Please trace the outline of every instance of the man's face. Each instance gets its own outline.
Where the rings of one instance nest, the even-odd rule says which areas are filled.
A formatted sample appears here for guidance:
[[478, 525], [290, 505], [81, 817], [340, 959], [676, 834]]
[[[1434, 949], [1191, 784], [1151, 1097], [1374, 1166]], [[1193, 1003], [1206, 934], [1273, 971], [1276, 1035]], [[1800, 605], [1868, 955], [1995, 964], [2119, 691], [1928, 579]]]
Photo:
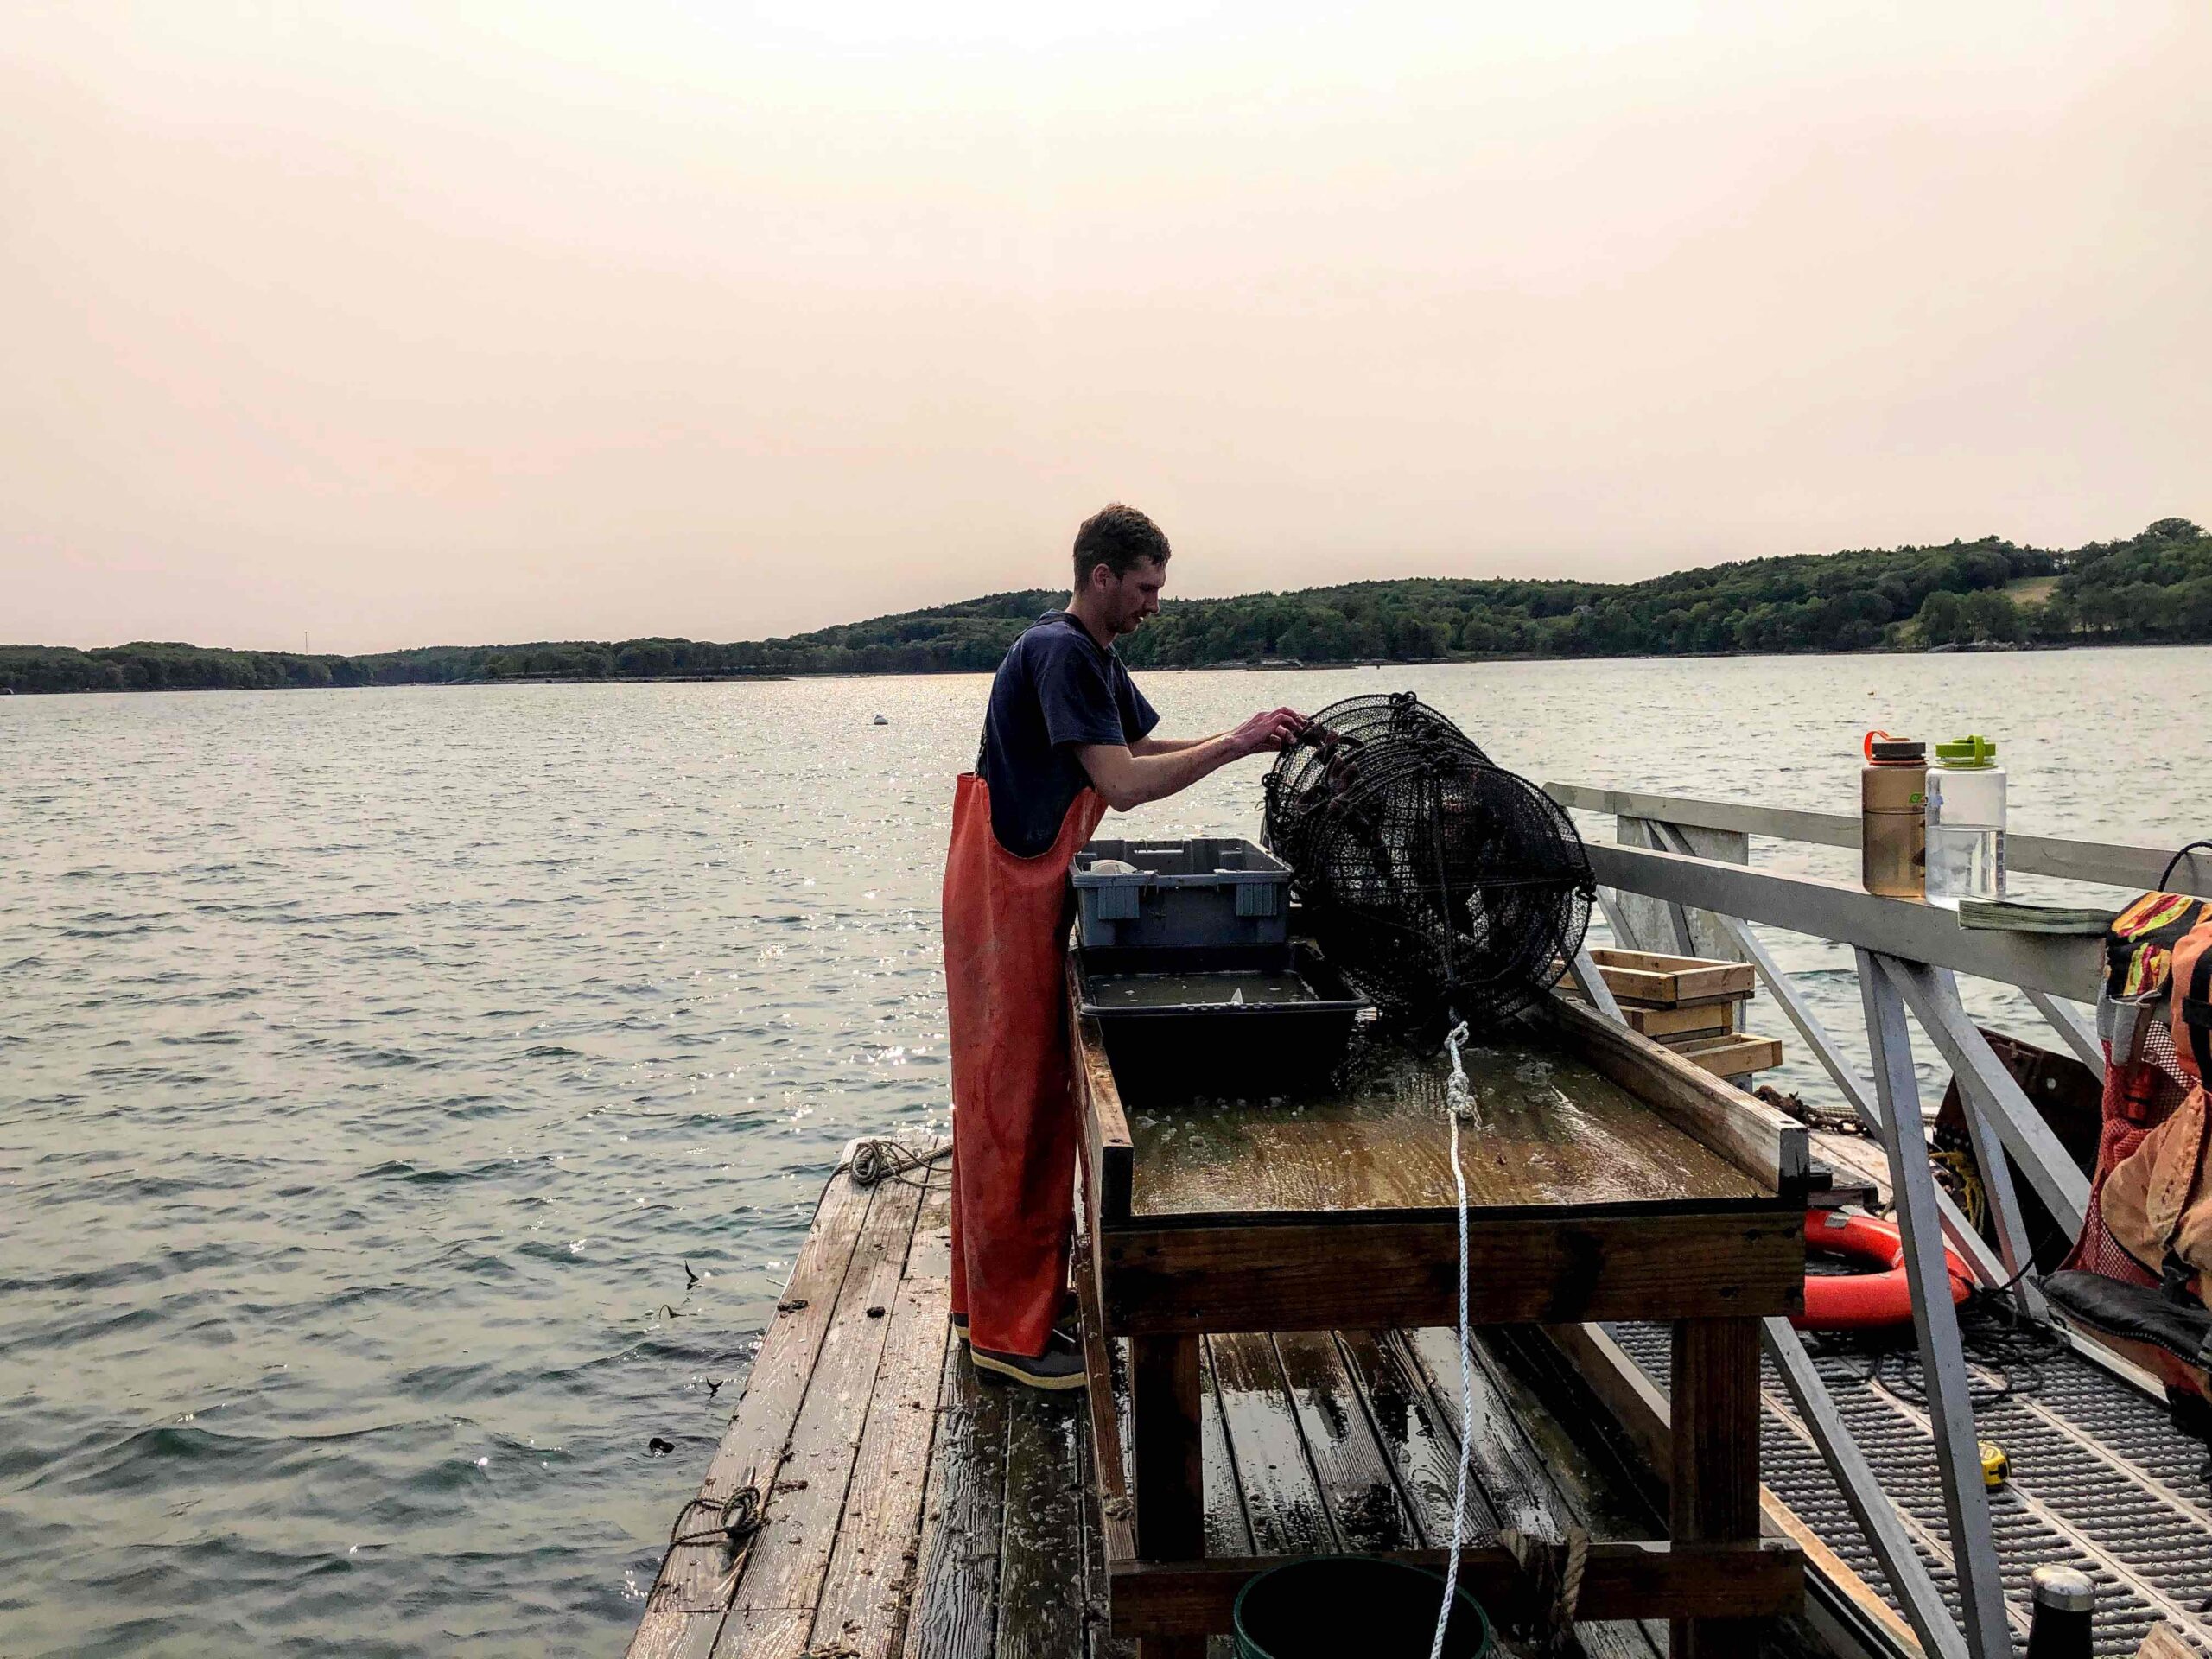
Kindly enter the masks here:
[[1132, 633], [1144, 620], [1156, 613], [1166, 575], [1165, 563], [1141, 558], [1126, 574], [1116, 578], [1102, 566], [1094, 574], [1094, 580], [1103, 579], [1107, 584], [1107, 619], [1113, 632], [1118, 636]]

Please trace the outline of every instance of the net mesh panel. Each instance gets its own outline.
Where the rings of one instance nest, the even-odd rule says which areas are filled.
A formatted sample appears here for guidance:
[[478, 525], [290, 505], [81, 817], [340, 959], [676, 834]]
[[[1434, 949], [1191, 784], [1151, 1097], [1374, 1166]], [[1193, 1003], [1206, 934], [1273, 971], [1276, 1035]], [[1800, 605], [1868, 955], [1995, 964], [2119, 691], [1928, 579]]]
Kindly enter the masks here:
[[1489, 1023], [1525, 1008], [1555, 982], [1584, 938], [1594, 884], [1580, 836], [1563, 809], [1526, 780], [1499, 767], [1454, 724], [1408, 693], [1346, 700], [1315, 715], [1306, 736], [1279, 758], [1266, 783], [1266, 839], [1289, 867], [1308, 928], [1340, 972], [1387, 1014], [1413, 1021], [1447, 1014]]
[[2145, 1024], [2138, 1059], [2133, 1064], [2107, 1064], [2099, 1148], [2083, 1229], [2063, 1268], [2088, 1270], [2123, 1283], [2155, 1287], [2160, 1278], [2135, 1260], [2110, 1234], [2101, 1214], [2101, 1192], [2113, 1168], [2139, 1147], [2143, 1141], [2184, 1101], [2190, 1085], [2181, 1068], [2166, 1019], [2163, 1015]]

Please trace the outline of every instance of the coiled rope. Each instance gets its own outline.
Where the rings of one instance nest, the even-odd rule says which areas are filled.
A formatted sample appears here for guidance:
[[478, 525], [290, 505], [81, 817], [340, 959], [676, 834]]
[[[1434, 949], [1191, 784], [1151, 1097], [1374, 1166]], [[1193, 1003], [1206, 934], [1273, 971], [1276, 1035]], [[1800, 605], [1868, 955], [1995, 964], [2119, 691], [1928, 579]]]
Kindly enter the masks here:
[[950, 1142], [924, 1151], [893, 1140], [875, 1139], [858, 1141], [844, 1167], [855, 1185], [870, 1188], [888, 1179], [910, 1186], [925, 1186], [929, 1166], [950, 1154]]
[[1445, 1588], [1429, 1659], [1440, 1659], [1457, 1592], [1472, 1452], [1473, 1431], [1472, 1392], [1469, 1351], [1470, 1325], [1469, 1200], [1460, 1158], [1459, 1124], [1475, 1120], [1474, 1097], [1461, 1062], [1460, 1048], [1469, 1039], [1469, 1026], [1463, 1020], [1456, 1024], [1444, 1043], [1451, 1068], [1446, 1088], [1451, 1160], [1458, 1201], [1458, 1327], [1461, 1395], [1460, 1446]]
[[[747, 1545], [765, 1523], [762, 1496], [758, 1484], [750, 1480], [728, 1499], [719, 1503], [711, 1499], [696, 1498], [682, 1513], [670, 1539], [671, 1546], [719, 1542], [736, 1550]], [[685, 1532], [683, 1523], [691, 1519], [695, 1510], [720, 1517], [710, 1531]]]

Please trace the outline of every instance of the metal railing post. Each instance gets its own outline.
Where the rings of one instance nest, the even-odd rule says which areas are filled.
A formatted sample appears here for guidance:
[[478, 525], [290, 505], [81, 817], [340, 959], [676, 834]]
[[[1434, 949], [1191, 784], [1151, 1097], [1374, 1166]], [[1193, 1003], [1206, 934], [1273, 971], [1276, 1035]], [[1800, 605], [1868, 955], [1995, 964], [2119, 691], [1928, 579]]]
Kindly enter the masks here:
[[1912, 1297], [1912, 1311], [1960, 1593], [1967, 1649], [1978, 1659], [2009, 1659], [2012, 1648], [1986, 1491], [1979, 1457], [1967, 1373], [1949, 1286], [1905, 1011], [1892, 958], [1855, 946], [1895, 1206]]

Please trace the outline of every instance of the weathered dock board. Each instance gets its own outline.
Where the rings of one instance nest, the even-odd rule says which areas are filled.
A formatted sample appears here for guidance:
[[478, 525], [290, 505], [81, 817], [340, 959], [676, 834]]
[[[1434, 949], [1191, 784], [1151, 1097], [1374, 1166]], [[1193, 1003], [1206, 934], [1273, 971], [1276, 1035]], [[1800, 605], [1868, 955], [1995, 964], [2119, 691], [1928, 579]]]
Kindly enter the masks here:
[[[1106, 1537], [1128, 1522], [1100, 1513], [1092, 1419], [1086, 1402], [980, 1381], [949, 1332], [945, 1174], [939, 1165], [925, 1187], [890, 1182], [861, 1189], [842, 1171], [829, 1185], [749, 1382], [696, 1498], [684, 1509], [629, 1652], [638, 1659], [1128, 1659], [1135, 1649], [1106, 1630]], [[1276, 1549], [1430, 1548], [1447, 1540], [1461, 1425], [1458, 1370], [1451, 1332], [1329, 1331], [1208, 1337], [1201, 1345], [1205, 1554], [1226, 1560]], [[1470, 1542], [1488, 1543], [1504, 1525], [1552, 1536], [1579, 1524], [1601, 1540], [1646, 1536], [1660, 1523], [1649, 1491], [1601, 1455], [1573, 1454], [1573, 1408], [1522, 1379], [1511, 1336], [1485, 1337], [1474, 1380], [1476, 1453]], [[1604, 1659], [1654, 1659], [1666, 1649], [1664, 1624], [1585, 1624], [1587, 1649]], [[735, 1550], [717, 1532], [726, 1505], [748, 1484], [766, 1496], [763, 1525]], [[1126, 1370], [1127, 1344], [1116, 1344], [1112, 1366]]]

